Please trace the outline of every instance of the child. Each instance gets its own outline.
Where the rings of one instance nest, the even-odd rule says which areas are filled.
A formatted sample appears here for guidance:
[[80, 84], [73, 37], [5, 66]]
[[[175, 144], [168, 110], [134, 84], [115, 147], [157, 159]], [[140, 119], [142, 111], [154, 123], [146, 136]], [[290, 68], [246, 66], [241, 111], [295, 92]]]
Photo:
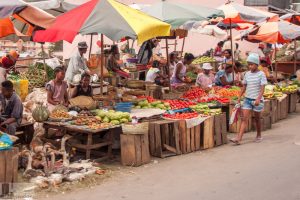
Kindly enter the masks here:
[[232, 142], [239, 145], [242, 139], [247, 123], [249, 117], [251, 117], [251, 111], [254, 111], [257, 133], [256, 137], [255, 142], [259, 142], [262, 140], [261, 133], [261, 128], [260, 119], [261, 113], [264, 107], [263, 96], [265, 86], [268, 82], [264, 73], [258, 69], [259, 63], [259, 58], [258, 54], [250, 54], [247, 59], [248, 65], [250, 70], [245, 75], [243, 82], [243, 87], [240, 94], [238, 101], [239, 104], [242, 96], [245, 92], [245, 98], [242, 107], [243, 116], [240, 131], [235, 138], [230, 140]]
[[56, 105], [63, 104], [64, 106], [68, 106], [68, 94], [67, 90], [68, 86], [66, 81], [64, 81], [65, 76], [65, 72], [63, 68], [61, 67], [56, 67], [54, 70], [55, 75], [55, 79], [53, 80], [52, 80], [46, 84], [47, 95], [47, 99], [49, 110], [52, 111], [55, 107]]
[[82, 73], [81, 80], [80, 84], [76, 86], [72, 93], [71, 98], [74, 98], [78, 96], [88, 96], [92, 97], [93, 94], [91, 93], [93, 92], [90, 83], [91, 76], [89, 74], [85, 73], [83, 75]]
[[152, 66], [148, 71], [146, 75], [146, 82], [150, 82], [155, 83], [158, 85], [160, 85], [165, 86], [167, 83], [167, 78], [160, 72], [159, 65], [159, 61], [153, 61]]
[[202, 88], [206, 90], [210, 90], [208, 89], [211, 88], [214, 83], [214, 76], [211, 72], [212, 68], [213, 69], [210, 63], [204, 63], [202, 69], [203, 69], [203, 73], [199, 73], [196, 80], [196, 86], [200, 86]]

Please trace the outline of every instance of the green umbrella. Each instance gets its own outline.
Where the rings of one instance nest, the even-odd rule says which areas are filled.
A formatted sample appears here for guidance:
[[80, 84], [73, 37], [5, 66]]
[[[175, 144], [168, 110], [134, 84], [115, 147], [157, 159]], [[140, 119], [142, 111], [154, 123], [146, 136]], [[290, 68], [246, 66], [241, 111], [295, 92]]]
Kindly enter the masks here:
[[160, 2], [152, 5], [152, 6], [142, 9], [142, 11], [165, 22], [170, 24], [174, 30], [189, 21], [199, 21], [206, 20], [210, 18], [221, 16], [223, 17], [224, 15], [222, 11], [217, 9], [209, 8], [198, 5], [190, 4], [173, 3], [166, 1], [162, 1]]

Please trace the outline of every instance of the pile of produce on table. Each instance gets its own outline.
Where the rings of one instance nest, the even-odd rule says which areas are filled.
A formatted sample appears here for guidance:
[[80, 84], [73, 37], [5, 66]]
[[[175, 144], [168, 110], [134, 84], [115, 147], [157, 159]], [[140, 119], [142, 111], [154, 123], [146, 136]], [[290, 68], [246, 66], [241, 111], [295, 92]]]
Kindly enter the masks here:
[[157, 100], [150, 101], [150, 102], [147, 100], [142, 100], [138, 102], [137, 102], [136, 106], [133, 108], [140, 109], [156, 108], [160, 109], [165, 110], [170, 110], [171, 108], [169, 103]]
[[71, 122], [70, 124], [72, 125], [81, 126], [85, 126], [90, 129], [101, 129], [110, 127], [112, 125], [109, 123], [104, 123], [102, 122], [100, 117], [96, 116], [97, 117], [79, 117]]
[[191, 109], [196, 112], [207, 116], [218, 115], [222, 113], [222, 109], [220, 108], [213, 109], [209, 108], [208, 104], [204, 103], [202, 103], [192, 106], [190, 106]]
[[95, 110], [93, 110], [94, 115], [96, 115], [98, 120], [104, 123], [110, 123], [113, 125], [119, 125], [123, 123], [127, 123], [132, 121], [131, 116], [130, 118], [130, 113], [125, 112], [121, 112], [112, 110], [106, 111], [99, 109]]
[[50, 115], [50, 118], [53, 119], [61, 120], [68, 119], [72, 118], [72, 117], [67, 111], [59, 109], [56, 109], [58, 110], [54, 110]]
[[274, 91], [277, 92], [290, 93], [294, 93], [298, 91], [298, 85], [293, 84], [291, 85], [280, 85], [282, 86], [277, 85], [274, 87]]
[[216, 60], [214, 58], [206, 56], [201, 56], [203, 57], [199, 57], [195, 59], [192, 63], [193, 64], [200, 64], [205, 63], [216, 62]]
[[163, 114], [163, 117], [167, 119], [190, 119], [198, 117], [200, 115], [196, 112], [183, 112], [185, 113], [181, 113], [169, 114], [167, 113]]
[[187, 77], [193, 82], [195, 82], [197, 78], [198, 74], [197, 76], [197, 73], [190, 71], [186, 73], [186, 77]]
[[202, 97], [207, 96], [207, 93], [202, 89], [198, 87], [194, 88], [193, 88], [183, 94], [182, 97], [183, 98], [191, 100], [195, 100]]
[[240, 88], [236, 86], [231, 86], [233, 87], [226, 87], [228, 88], [224, 87], [225, 88], [218, 87], [214, 87], [215, 94], [219, 96], [220, 97], [224, 97], [228, 98], [233, 99], [237, 98], [240, 94], [241, 88]]
[[180, 100], [165, 100], [166, 103], [170, 103], [169, 104], [172, 110], [187, 108], [193, 105], [195, 105], [195, 103], [190, 101]]

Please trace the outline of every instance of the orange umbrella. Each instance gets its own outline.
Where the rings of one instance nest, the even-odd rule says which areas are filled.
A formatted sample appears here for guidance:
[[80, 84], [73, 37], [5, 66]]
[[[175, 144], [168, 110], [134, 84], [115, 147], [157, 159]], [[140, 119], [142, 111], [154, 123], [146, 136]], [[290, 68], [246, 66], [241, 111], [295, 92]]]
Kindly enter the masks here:
[[257, 27], [248, 34], [246, 38], [248, 41], [255, 42], [264, 42], [273, 44], [278, 43], [286, 43], [291, 41], [300, 37], [300, 26], [295, 25], [286, 21], [280, 20], [279, 20], [275, 22], [268, 22], [264, 23]]
[[281, 19], [297, 25], [300, 25], [300, 14], [293, 13], [289, 13], [280, 17]]

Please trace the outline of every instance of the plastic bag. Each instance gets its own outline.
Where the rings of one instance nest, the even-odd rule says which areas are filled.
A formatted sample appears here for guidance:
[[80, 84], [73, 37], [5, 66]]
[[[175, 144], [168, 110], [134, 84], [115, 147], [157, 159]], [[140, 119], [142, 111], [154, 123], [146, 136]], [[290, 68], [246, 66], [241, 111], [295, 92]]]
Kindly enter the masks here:
[[229, 123], [230, 125], [236, 122], [237, 122], [239, 113], [240, 113], [241, 108], [241, 104], [236, 104], [234, 108], [230, 117]]
[[8, 150], [8, 149], [12, 148], [13, 143], [9, 136], [5, 133], [0, 133], [0, 151], [4, 150]]

